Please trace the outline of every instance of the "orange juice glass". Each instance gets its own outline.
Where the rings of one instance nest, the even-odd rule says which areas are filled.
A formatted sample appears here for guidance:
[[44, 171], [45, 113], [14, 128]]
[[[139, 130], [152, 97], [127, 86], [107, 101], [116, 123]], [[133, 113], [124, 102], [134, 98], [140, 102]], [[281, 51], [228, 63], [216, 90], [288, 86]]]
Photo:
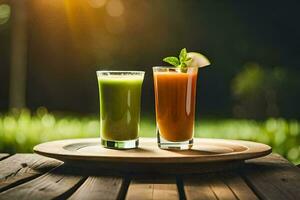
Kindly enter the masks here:
[[175, 149], [182, 150], [191, 148], [193, 144], [195, 117], [196, 91], [197, 76], [198, 68], [188, 68], [186, 72], [181, 72], [180, 69], [173, 67], [153, 67], [155, 98], [156, 117], [158, 146], [164, 149]]

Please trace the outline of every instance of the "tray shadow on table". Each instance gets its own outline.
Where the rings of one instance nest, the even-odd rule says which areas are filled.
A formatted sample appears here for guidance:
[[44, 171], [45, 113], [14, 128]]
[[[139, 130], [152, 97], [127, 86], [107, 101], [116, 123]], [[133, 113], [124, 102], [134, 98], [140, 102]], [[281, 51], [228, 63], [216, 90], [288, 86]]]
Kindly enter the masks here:
[[91, 162], [81, 163], [70, 161], [64, 163], [65, 167], [69, 169], [77, 169], [81, 173], [85, 171], [92, 174], [94, 173], [99, 174], [135, 174], [133, 175], [146, 174], [151, 175], [160, 174], [158, 175], [165, 174], [176, 175], [183, 174], [200, 173], [215, 172], [227, 170], [231, 170], [236, 168], [244, 166], [244, 161], [229, 161], [225, 162], [203, 163], [191, 163], [193, 164], [181, 163], [172, 164], [166, 163], [162, 163], [158, 165], [155, 163], [127, 163], [119, 162], [121, 163], [115, 162], [97, 163]]

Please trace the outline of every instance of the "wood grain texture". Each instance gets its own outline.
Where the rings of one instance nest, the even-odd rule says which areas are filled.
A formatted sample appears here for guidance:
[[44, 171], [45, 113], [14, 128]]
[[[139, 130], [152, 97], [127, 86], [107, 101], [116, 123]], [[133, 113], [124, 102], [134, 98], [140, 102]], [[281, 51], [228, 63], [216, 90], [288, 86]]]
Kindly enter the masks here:
[[149, 200], [155, 199], [153, 200], [170, 200], [179, 199], [179, 194], [175, 178], [167, 178], [153, 179], [137, 178], [133, 178], [129, 186], [126, 197], [127, 200], [134, 200], [138, 199]]
[[214, 176], [209, 177], [211, 182], [210, 181], [210, 186], [214, 193], [217, 197], [217, 199], [222, 200], [228, 200], [237, 199], [232, 190], [221, 180], [220, 180], [218, 176], [212, 175]]
[[127, 190], [126, 186], [125, 185], [125, 179], [121, 177], [114, 177], [94, 176], [90, 176], [80, 187], [69, 199], [70, 200], [78, 200], [82, 199], [89, 200], [98, 199], [109, 200], [120, 199], [124, 189]]
[[160, 149], [157, 145], [156, 139], [152, 138], [140, 138], [140, 144], [139, 148], [127, 150], [120, 150], [104, 148], [100, 144], [100, 138], [92, 138], [90, 139], [78, 139], [54, 141], [41, 144], [34, 147], [34, 151], [39, 154], [68, 162], [73, 161], [92, 161], [100, 163], [108, 162], [125, 163], [152, 163], [156, 164], [169, 163], [198, 163], [217, 162], [237, 160], [243, 160], [263, 156], [268, 154], [272, 151], [268, 145], [248, 141], [217, 139], [212, 139], [198, 138], [194, 140], [194, 144], [192, 150], [178, 151], [173, 151]]
[[0, 192], [34, 178], [39, 176], [44, 173], [62, 164], [62, 162], [34, 154], [16, 154], [1, 161], [0, 162]]
[[229, 187], [238, 199], [243, 200], [258, 200], [258, 198], [255, 194], [240, 175], [238, 173], [231, 171], [225, 171], [227, 172], [219, 173], [217, 176], [221, 178], [224, 183]]
[[209, 180], [207, 176], [205, 175], [197, 175], [199, 176], [189, 177], [183, 177], [184, 191], [186, 198], [186, 199], [191, 200], [217, 200], [217, 198], [214, 193], [209, 183]]
[[5, 153], [0, 153], [0, 161], [8, 157], [10, 155]]
[[227, 186], [220, 177], [215, 174], [205, 174], [201, 175], [198, 175], [185, 177], [183, 178], [184, 188], [185, 194], [187, 199], [216, 199], [223, 200], [221, 199], [227, 200], [238, 199], [228, 185]]
[[229, 199], [254, 200], [258, 199], [258, 198], [251, 189], [246, 183], [238, 174], [234, 172], [225, 171], [221, 173], [211, 174], [207, 174], [191, 176], [187, 176], [183, 177], [184, 188], [185, 194], [187, 199]]
[[285, 159], [278, 155], [272, 155], [257, 159], [247, 161], [245, 168], [242, 169], [241, 172], [247, 182], [261, 199], [299, 199], [300, 195], [300, 169], [290, 163]]
[[95, 169], [80, 168], [69, 165], [61, 165], [61, 162], [51, 159], [32, 154], [16, 154], [0, 161], [0, 189], [2, 186], [2, 191], [0, 194], [0, 199], [40, 199], [44, 200], [51, 199], [117, 199], [126, 197], [126, 199], [177, 199], [186, 197], [186, 199], [273, 199], [299, 199], [300, 193], [300, 169], [280, 156], [274, 154], [269, 156], [247, 161], [245, 165], [237, 170], [226, 171], [222, 172], [202, 174], [185, 175], [180, 178], [179, 185], [174, 176], [164, 176], [157, 174], [142, 176], [133, 175], [132, 180], [129, 185], [127, 193], [125, 197], [128, 182], [119, 174], [105, 172]]
[[16, 199], [20, 200], [24, 199], [46, 200], [51, 199], [64, 199], [68, 197], [76, 188], [78, 188], [85, 179], [85, 177], [81, 176], [79, 171], [77, 169], [73, 169], [63, 165], [58, 167], [47, 173], [37, 178], [23, 184], [10, 189], [5, 191], [1, 193], [1, 200], [7, 200]]

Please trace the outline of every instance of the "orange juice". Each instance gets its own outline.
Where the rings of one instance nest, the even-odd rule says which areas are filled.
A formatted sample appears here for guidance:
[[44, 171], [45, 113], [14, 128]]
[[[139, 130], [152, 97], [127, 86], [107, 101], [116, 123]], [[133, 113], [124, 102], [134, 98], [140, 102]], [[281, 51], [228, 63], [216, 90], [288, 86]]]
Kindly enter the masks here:
[[155, 96], [156, 118], [159, 133], [165, 140], [173, 142], [180, 142], [190, 140], [193, 138], [194, 129], [195, 113], [196, 90], [197, 74], [197, 69], [193, 69], [195, 70], [190, 70], [186, 73], [175, 71], [169, 71], [155, 72], [154, 70], [154, 82]]

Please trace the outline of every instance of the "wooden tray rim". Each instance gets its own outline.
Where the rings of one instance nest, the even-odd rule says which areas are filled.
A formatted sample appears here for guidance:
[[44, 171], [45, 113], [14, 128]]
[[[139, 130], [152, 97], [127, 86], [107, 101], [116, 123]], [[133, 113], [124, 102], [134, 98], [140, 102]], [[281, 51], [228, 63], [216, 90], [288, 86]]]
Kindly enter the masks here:
[[[250, 141], [240, 140], [223, 139], [205, 138], [194, 138], [194, 143], [201, 143], [201, 141], [218, 143], [243, 146], [248, 149], [240, 152], [234, 152], [218, 154], [210, 155], [191, 155], [183, 157], [182, 155], [178, 154], [178, 156], [168, 157], [163, 156], [161, 157], [129, 156], [107, 156], [102, 154], [98, 156], [99, 155], [86, 155], [82, 152], [73, 152], [65, 149], [64, 147], [75, 143], [93, 143], [99, 141], [100, 145], [100, 138], [85, 138], [83, 139], [72, 139], [60, 140], [52, 141], [36, 145], [33, 149], [35, 153], [67, 162], [70, 161], [85, 161], [108, 162], [145, 163], [193, 163], [216, 162], [238, 160], [244, 160], [266, 156], [272, 152], [272, 148], [265, 144]], [[156, 142], [156, 138], [139, 138], [140, 142], [140, 147], [142, 147], [143, 143], [152, 142]], [[126, 150], [119, 150], [122, 151], [128, 151]]]

